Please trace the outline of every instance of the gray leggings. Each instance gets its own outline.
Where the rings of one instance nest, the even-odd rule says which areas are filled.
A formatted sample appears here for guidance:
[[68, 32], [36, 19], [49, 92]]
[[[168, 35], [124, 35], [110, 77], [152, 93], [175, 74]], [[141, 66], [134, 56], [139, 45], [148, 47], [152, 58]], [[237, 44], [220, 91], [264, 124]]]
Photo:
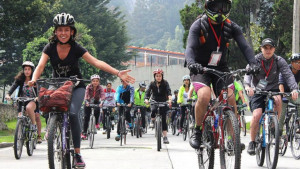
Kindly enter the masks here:
[[81, 136], [81, 129], [79, 117], [80, 117], [80, 108], [83, 102], [85, 93], [85, 88], [75, 88], [73, 91], [72, 96], [70, 108], [70, 113], [69, 117], [70, 117], [71, 130], [73, 138], [74, 148], [80, 148]]

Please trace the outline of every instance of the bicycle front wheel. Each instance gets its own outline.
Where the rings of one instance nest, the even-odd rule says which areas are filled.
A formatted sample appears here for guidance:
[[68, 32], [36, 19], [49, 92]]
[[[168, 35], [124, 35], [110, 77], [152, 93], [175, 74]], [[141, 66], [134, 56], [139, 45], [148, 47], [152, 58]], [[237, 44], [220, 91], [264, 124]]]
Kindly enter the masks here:
[[66, 163], [64, 155], [63, 144], [62, 139], [62, 129], [60, 121], [59, 123], [59, 119], [58, 115], [54, 114], [50, 117], [50, 121], [48, 129], [48, 156], [49, 168], [51, 169], [64, 168], [66, 167]]
[[293, 122], [294, 120], [292, 127], [291, 125], [290, 133], [291, 131], [290, 135], [290, 139], [292, 155], [293, 155], [294, 159], [299, 160], [300, 158], [300, 134], [296, 132], [298, 131], [296, 130], [300, 130], [300, 126], [299, 121], [300, 120], [294, 119], [296, 117], [293, 117]]
[[284, 156], [286, 152], [288, 144], [288, 122], [283, 124], [283, 129], [282, 134], [280, 138], [279, 147], [279, 154], [282, 156]]
[[160, 151], [161, 147], [161, 133], [162, 135], [161, 122], [160, 117], [157, 117], [156, 120], [156, 131], [157, 145], [157, 151]]
[[15, 134], [14, 139], [14, 154], [16, 159], [20, 159], [21, 157], [24, 141], [24, 133], [23, 120], [19, 119], [18, 120], [16, 126]]
[[184, 119], [183, 128], [183, 139], [185, 142], [187, 137], [188, 131], [188, 119]]
[[107, 139], [111, 138], [110, 137], [111, 127], [111, 122], [109, 114], [106, 118], [106, 127], [107, 135]]
[[223, 131], [220, 131], [224, 133], [223, 144], [221, 140], [220, 147], [220, 160], [221, 166], [225, 166], [226, 169], [239, 169], [241, 166], [241, 150], [240, 141], [239, 124], [237, 119], [235, 115], [231, 110], [228, 110], [224, 112], [223, 126]]
[[89, 141], [89, 147], [92, 148], [93, 148], [94, 142], [94, 136], [96, 131], [95, 126], [95, 117], [93, 116], [90, 117], [89, 128], [89, 139], [88, 137]]
[[263, 166], [265, 158], [265, 147], [263, 145], [263, 129], [264, 131], [263, 125], [265, 124], [260, 124], [259, 127], [258, 134], [257, 132], [255, 143], [256, 141], [256, 157], [257, 165], [259, 166]]
[[29, 137], [27, 141], [26, 140], [26, 144], [27, 152], [28, 156], [32, 156], [33, 155], [34, 147], [36, 145], [34, 145], [36, 141], [36, 136], [35, 132], [29, 131], [28, 133], [28, 137]]
[[268, 136], [267, 136], [269, 141], [266, 146], [266, 159], [267, 165], [269, 169], [275, 169], [277, 165], [278, 160], [279, 146], [279, 130], [278, 121], [276, 116], [269, 116], [269, 125], [267, 131], [268, 129]]

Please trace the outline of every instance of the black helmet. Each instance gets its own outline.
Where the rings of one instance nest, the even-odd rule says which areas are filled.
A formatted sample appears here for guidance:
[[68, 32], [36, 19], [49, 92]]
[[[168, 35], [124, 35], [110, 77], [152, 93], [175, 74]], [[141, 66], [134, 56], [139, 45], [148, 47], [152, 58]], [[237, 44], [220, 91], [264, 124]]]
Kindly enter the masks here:
[[65, 13], [60, 13], [62, 14], [58, 14], [54, 17], [53, 22], [55, 27], [62, 26], [74, 26], [75, 22], [74, 17], [72, 15]]
[[174, 94], [178, 93], [179, 92], [177, 88], [175, 91], [174, 89]]
[[145, 82], [140, 82], [139, 85], [140, 88], [146, 88], [146, 86], [147, 86]]
[[218, 23], [222, 23], [224, 21], [229, 17], [229, 12], [230, 14], [232, 0], [205, 0], [205, 11], [208, 17], [212, 20]]
[[292, 54], [292, 56], [290, 58], [291, 63], [292, 62], [295, 61], [300, 60], [300, 53], [296, 53]]

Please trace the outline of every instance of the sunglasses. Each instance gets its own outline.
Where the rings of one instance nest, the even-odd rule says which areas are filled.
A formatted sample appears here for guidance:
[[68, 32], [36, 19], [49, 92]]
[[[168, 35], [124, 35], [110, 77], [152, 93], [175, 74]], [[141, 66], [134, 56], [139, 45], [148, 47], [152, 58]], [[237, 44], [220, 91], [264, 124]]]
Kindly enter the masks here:
[[217, 13], [221, 11], [223, 13], [229, 13], [231, 8], [231, 4], [227, 2], [215, 2], [213, 3], [208, 3], [207, 8], [211, 11]]

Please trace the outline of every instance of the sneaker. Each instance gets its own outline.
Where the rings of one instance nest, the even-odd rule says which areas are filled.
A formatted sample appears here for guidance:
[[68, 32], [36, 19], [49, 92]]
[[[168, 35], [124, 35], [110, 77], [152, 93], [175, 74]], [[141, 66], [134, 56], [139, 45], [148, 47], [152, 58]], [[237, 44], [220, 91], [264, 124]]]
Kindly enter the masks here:
[[81, 137], [82, 140], [86, 140], [87, 138], [86, 134], [84, 132], [83, 134], [82, 132]]
[[249, 144], [248, 151], [247, 149], [248, 154], [252, 156], [255, 155], [255, 142], [253, 141], [252, 140]]
[[178, 131], [178, 133], [182, 133], [182, 129], [180, 128]]
[[117, 135], [115, 138], [116, 141], [119, 141], [120, 139], [120, 135]]
[[101, 125], [97, 124], [95, 126], [97, 130], [100, 130], [100, 126]]
[[167, 137], [163, 137], [163, 143], [165, 144], [169, 144], [168, 138]]
[[42, 143], [41, 135], [38, 135], [37, 139], [37, 143], [40, 144]]
[[104, 131], [103, 132], [102, 134], [106, 134], [108, 132]]
[[152, 128], [154, 128], [154, 121], [151, 120], [149, 127]]
[[75, 154], [74, 162], [75, 168], [79, 168], [80, 166], [80, 168], [85, 167], [85, 162], [83, 160], [81, 155], [79, 154]]
[[195, 131], [190, 138], [189, 142], [191, 147], [195, 149], [199, 149], [202, 141], [202, 131], [197, 129], [195, 129]]
[[240, 143], [241, 151], [245, 150], [245, 144], [244, 143]]

